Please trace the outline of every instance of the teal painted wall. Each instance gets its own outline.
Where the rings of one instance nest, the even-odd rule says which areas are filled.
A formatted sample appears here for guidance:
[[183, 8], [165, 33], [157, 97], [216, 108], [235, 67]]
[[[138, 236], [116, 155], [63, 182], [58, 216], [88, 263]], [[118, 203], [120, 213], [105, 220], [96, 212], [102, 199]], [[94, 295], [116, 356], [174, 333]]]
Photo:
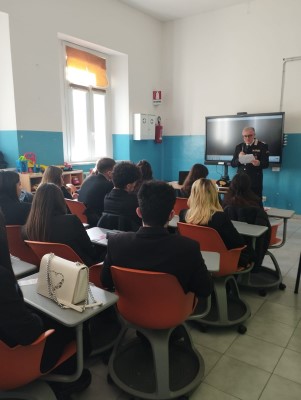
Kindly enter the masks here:
[[0, 150], [3, 152], [8, 163], [8, 167], [12, 168], [16, 166], [16, 161], [20, 155], [22, 155], [28, 152], [32, 152], [36, 154], [38, 164], [43, 164], [48, 165], [55, 164], [53, 165], [63, 164], [64, 160], [63, 147], [63, 137], [62, 132], [31, 131], [24, 131], [0, 131]]
[[[178, 179], [178, 171], [183, 170], [189, 170], [194, 163], [204, 163], [205, 141], [205, 135], [187, 136], [164, 136], [162, 144], [157, 144], [151, 140], [137, 141], [133, 140], [133, 135], [113, 134], [113, 157], [117, 160], [130, 160], [137, 162], [142, 159], [146, 159], [151, 163], [155, 178], [169, 181]], [[300, 162], [301, 134], [288, 134], [288, 145], [283, 149], [283, 162], [280, 172], [275, 172], [270, 168], [264, 171], [264, 194], [267, 198], [265, 205], [282, 208], [294, 209], [297, 214], [301, 214], [301, 204], [300, 200], [301, 188], [301, 166]], [[62, 132], [10, 131], [0, 131], [0, 149], [11, 167], [15, 167], [15, 162], [19, 155], [28, 152], [34, 152], [37, 156], [37, 162], [48, 165], [53, 164], [60, 164], [64, 163], [63, 150], [63, 137]], [[212, 179], [219, 179], [223, 174], [223, 167], [208, 165], [209, 175]], [[94, 164], [75, 165], [77, 169], [89, 170]], [[233, 177], [237, 171], [229, 166], [229, 177]]]
[[[156, 178], [168, 181], [177, 180], [179, 170], [189, 170], [194, 163], [204, 163], [205, 143], [205, 135], [187, 136], [188, 135], [179, 136], [164, 136], [162, 144], [156, 144], [152, 141], [134, 141], [132, 135], [113, 135], [114, 151], [114, 157], [117, 159], [129, 159], [135, 162], [143, 158], [148, 160], [151, 164]], [[276, 172], [269, 168], [264, 171], [264, 194], [267, 198], [265, 205], [281, 208], [294, 209], [297, 214], [301, 214], [301, 204], [300, 200], [301, 188], [301, 180], [298, 175], [301, 175], [301, 163], [299, 163], [301, 143], [301, 134], [288, 134], [288, 143], [283, 150], [283, 162], [280, 172]], [[223, 175], [224, 171], [222, 166], [208, 165], [209, 175], [211, 179], [219, 179]], [[229, 173], [230, 179], [235, 175], [236, 169], [229, 167]], [[118, 152], [124, 148], [129, 149], [129, 153]]]
[[18, 145], [17, 135], [17, 131], [13, 130], [7, 131], [4, 130], [0, 131], [0, 149], [3, 153], [6, 161], [7, 161], [9, 167], [15, 167], [16, 165], [16, 161], [19, 156]]

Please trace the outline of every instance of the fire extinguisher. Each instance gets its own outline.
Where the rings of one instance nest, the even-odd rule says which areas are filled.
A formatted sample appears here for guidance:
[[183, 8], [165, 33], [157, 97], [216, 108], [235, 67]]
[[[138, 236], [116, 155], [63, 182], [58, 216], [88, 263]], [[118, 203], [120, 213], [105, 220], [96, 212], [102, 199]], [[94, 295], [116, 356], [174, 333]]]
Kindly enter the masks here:
[[163, 127], [160, 123], [161, 122], [161, 118], [162, 117], [158, 116], [157, 121], [157, 123], [155, 127], [155, 143], [159, 143], [158, 144], [162, 143], [162, 139]]

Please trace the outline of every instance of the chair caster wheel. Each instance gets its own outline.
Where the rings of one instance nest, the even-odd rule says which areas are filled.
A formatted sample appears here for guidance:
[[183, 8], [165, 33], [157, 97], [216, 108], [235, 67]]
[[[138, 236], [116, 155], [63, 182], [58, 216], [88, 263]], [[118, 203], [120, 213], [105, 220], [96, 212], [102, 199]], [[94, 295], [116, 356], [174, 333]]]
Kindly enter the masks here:
[[247, 328], [243, 325], [239, 325], [237, 329], [238, 333], [243, 334], [245, 334], [247, 330]]
[[281, 290], [285, 290], [286, 286], [285, 284], [281, 283], [279, 285], [279, 289]]
[[267, 293], [266, 290], [262, 289], [260, 289], [259, 292], [258, 292], [261, 297], [265, 297]]

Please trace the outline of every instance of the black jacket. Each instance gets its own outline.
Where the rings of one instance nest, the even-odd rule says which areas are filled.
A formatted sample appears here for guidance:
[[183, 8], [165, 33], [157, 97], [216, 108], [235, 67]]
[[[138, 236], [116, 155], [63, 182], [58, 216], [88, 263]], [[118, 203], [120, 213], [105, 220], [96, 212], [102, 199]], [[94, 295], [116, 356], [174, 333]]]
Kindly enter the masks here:
[[142, 220], [137, 216], [136, 210], [138, 206], [138, 201], [136, 193], [130, 193], [122, 189], [118, 189], [114, 188], [111, 192], [106, 195], [104, 201], [104, 214], [111, 214], [124, 217], [131, 222], [132, 227], [131, 231], [137, 231], [142, 224]]
[[142, 227], [136, 232], [130, 232], [110, 235], [108, 239], [108, 246], [102, 274], [102, 281], [105, 286], [112, 288], [113, 284], [110, 268], [113, 265], [129, 268], [168, 273], [176, 276], [186, 294], [189, 290], [199, 296], [209, 296], [212, 290], [212, 280], [200, 252], [199, 244], [193, 240], [176, 234], [169, 234], [165, 228], [161, 227]]
[[1, 340], [11, 347], [18, 345], [27, 345], [35, 341], [44, 330], [43, 322], [39, 316], [29, 311], [25, 304], [20, 288], [13, 277], [11, 272], [1, 266], [0, 267], [0, 336], [0, 340]]
[[[251, 182], [251, 187], [252, 191], [262, 198], [262, 193], [263, 175], [262, 170], [268, 168], [269, 164], [269, 156], [268, 145], [262, 142], [257, 139], [256, 138], [254, 142], [248, 149], [244, 142], [236, 146], [235, 150], [231, 164], [232, 167], [237, 167], [239, 172], [243, 172], [249, 175]], [[260, 165], [257, 167], [250, 163], [246, 164], [241, 164], [239, 161], [239, 153], [242, 151], [247, 154], [253, 154], [256, 159], [260, 161]]]
[[31, 203], [17, 201], [11, 201], [13, 200], [6, 196], [0, 196], [0, 207], [4, 215], [5, 219], [5, 225], [23, 225], [25, 224], [31, 208]]
[[108, 180], [101, 174], [96, 175], [92, 175], [86, 178], [83, 183], [79, 192], [78, 201], [83, 202], [87, 208], [86, 213], [90, 226], [96, 226], [99, 219], [100, 218], [104, 208], [104, 199], [106, 194], [110, 192], [113, 188], [113, 184]]

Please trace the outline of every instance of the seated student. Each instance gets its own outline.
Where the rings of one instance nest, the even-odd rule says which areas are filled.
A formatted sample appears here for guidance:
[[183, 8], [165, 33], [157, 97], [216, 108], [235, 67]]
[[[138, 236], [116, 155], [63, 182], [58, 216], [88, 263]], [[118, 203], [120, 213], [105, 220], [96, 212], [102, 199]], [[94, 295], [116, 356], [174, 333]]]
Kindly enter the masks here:
[[136, 164], [139, 169], [140, 169], [141, 173], [141, 179], [136, 183], [134, 191], [135, 191], [137, 194], [139, 190], [144, 181], [154, 180], [153, 175], [151, 164], [147, 161], [145, 160], [141, 160]]
[[178, 197], [182, 197], [187, 198], [190, 196], [192, 184], [198, 179], [202, 178], [206, 178], [209, 172], [207, 168], [207, 167], [202, 164], [194, 164], [189, 172], [189, 173], [186, 178], [181, 189], [177, 192]]
[[28, 240], [39, 241], [63, 243], [71, 247], [81, 258], [86, 265], [90, 266], [101, 261], [101, 254], [98, 253], [98, 249], [102, 250], [99, 245], [97, 248], [92, 244], [86, 231], [78, 217], [75, 215], [66, 213], [66, 207], [63, 195], [61, 191], [56, 185], [49, 183], [44, 183], [39, 186], [33, 200], [32, 208], [27, 221], [23, 229], [23, 237]]
[[102, 214], [104, 206], [104, 198], [106, 194], [110, 192], [113, 188], [113, 183], [111, 182], [112, 176], [112, 171], [115, 164], [116, 164], [114, 160], [110, 158], [101, 158], [96, 165], [96, 171], [85, 179], [83, 183], [79, 192], [78, 200], [86, 205], [87, 209], [85, 213], [87, 217], [89, 225], [92, 227], [97, 225], [97, 223]]
[[0, 206], [4, 215], [6, 225], [24, 225], [26, 221], [29, 214], [31, 208], [31, 204], [26, 202], [20, 201], [21, 187], [20, 178], [18, 172], [10, 171], [0, 170]]
[[[221, 237], [227, 249], [239, 248], [245, 244], [244, 238], [239, 234], [228, 216], [223, 210], [219, 202], [217, 189], [211, 180], [203, 178], [195, 181], [192, 186], [191, 194], [188, 200], [189, 209], [180, 211], [180, 221], [198, 225], [208, 226], [216, 230]], [[245, 267], [253, 260], [254, 255], [251, 245], [250, 247], [242, 251], [239, 263], [240, 266]]]
[[43, 174], [42, 181], [41, 179], [41, 184], [48, 183], [52, 183], [59, 187], [61, 190], [63, 194], [64, 198], [68, 199], [77, 198], [77, 194], [74, 195], [74, 197], [70, 194], [65, 185], [63, 178], [63, 173], [62, 169], [56, 166], [51, 165], [47, 167]]
[[[60, 357], [66, 345], [75, 338], [74, 329], [67, 328], [42, 314], [35, 312], [26, 305], [21, 291], [13, 272], [9, 253], [3, 214], [0, 211], [0, 316], [0, 339], [10, 347], [21, 345], [25, 346], [30, 344], [36, 340], [42, 333], [48, 329], [55, 329], [55, 332], [47, 338], [40, 366], [41, 372], [44, 373], [52, 369]], [[64, 399], [63, 395], [67, 395], [85, 389], [91, 383], [91, 375], [89, 370], [84, 370], [80, 378], [76, 381], [70, 384], [51, 384], [59, 399]], [[55, 369], [57, 373], [66, 374], [71, 374], [75, 372], [76, 362], [75, 355]]]
[[[255, 265], [257, 267], [261, 266], [262, 262], [270, 243], [271, 227], [269, 219], [267, 214], [263, 208], [261, 199], [251, 190], [251, 181], [249, 176], [244, 173], [238, 173], [233, 177], [228, 190], [224, 197], [223, 204], [224, 210], [232, 220], [238, 220], [252, 224], [265, 226], [269, 227], [266, 233], [256, 240], [256, 245], [255, 250], [256, 254]], [[246, 243], [250, 243], [251, 239], [246, 237], [245, 239]]]
[[108, 241], [107, 254], [105, 258], [102, 274], [102, 283], [112, 290], [113, 284], [110, 267], [114, 265], [129, 268], [168, 273], [176, 276], [185, 293], [190, 291], [201, 297], [206, 297], [210, 295], [212, 290], [212, 279], [203, 260], [198, 243], [184, 236], [169, 234], [167, 227], [168, 223], [174, 215], [173, 208], [175, 201], [175, 194], [173, 188], [165, 182], [157, 181], [144, 182], [138, 193], [139, 206], [137, 213], [143, 222], [143, 226], [136, 232], [121, 233], [109, 236]]
[[114, 186], [111, 192], [106, 195], [104, 201], [104, 211], [97, 225], [100, 227], [111, 229], [117, 229], [125, 231], [136, 231], [141, 225], [141, 220], [136, 213], [136, 209], [138, 206], [137, 196], [134, 190], [137, 181], [140, 179], [141, 175], [139, 168], [134, 163], [126, 161], [115, 164], [112, 174], [112, 179]]
[[244, 173], [237, 173], [233, 178], [230, 184], [228, 191], [225, 193], [222, 204], [224, 209], [226, 206], [249, 207], [258, 207], [262, 208], [262, 202], [260, 198], [251, 190], [251, 181], [248, 175]]

